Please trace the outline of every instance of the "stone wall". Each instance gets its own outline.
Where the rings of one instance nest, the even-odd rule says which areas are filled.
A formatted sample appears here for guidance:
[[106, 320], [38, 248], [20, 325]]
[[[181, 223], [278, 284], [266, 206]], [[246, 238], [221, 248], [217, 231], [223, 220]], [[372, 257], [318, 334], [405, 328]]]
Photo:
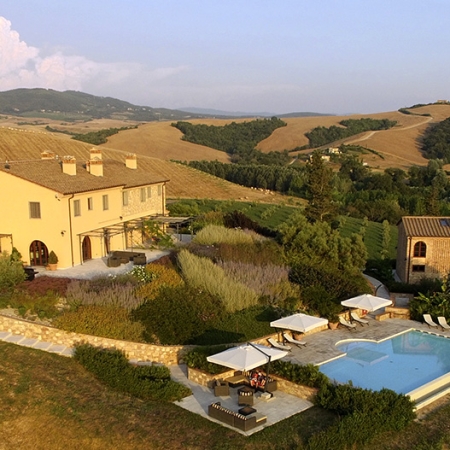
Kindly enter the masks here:
[[94, 336], [68, 332], [52, 327], [30, 322], [23, 320], [0, 315], [0, 331], [5, 331], [17, 335], [21, 335], [31, 339], [36, 339], [45, 342], [72, 347], [76, 344], [82, 342], [88, 343], [95, 346], [105, 348], [116, 348], [124, 351], [126, 355], [129, 359], [140, 361], [150, 361], [167, 365], [175, 365], [183, 362], [183, 356], [194, 346], [168, 346], [137, 343]]
[[[288, 394], [304, 399], [311, 401], [316, 394], [318, 389], [297, 384], [284, 379], [270, 373], [270, 377], [277, 381], [277, 389]], [[215, 375], [210, 374], [206, 372], [188, 367], [188, 379], [207, 387], [212, 388], [214, 379], [225, 379], [234, 375], [235, 371], [233, 370], [228, 371]]]

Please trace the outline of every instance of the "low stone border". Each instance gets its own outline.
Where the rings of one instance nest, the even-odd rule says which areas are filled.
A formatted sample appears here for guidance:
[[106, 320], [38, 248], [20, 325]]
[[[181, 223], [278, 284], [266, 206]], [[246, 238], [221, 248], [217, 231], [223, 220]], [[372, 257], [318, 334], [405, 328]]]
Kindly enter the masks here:
[[[311, 401], [317, 393], [318, 389], [294, 383], [270, 373], [270, 377], [277, 381], [277, 389], [286, 393], [306, 400]], [[207, 387], [212, 388], [214, 380], [219, 379], [224, 379], [233, 376], [235, 371], [231, 370], [214, 375], [200, 370], [188, 367], [188, 379], [196, 383]]]
[[163, 364], [168, 366], [182, 363], [184, 355], [195, 346], [167, 346], [138, 343], [95, 336], [64, 331], [56, 328], [23, 320], [0, 315], [0, 331], [5, 331], [17, 335], [25, 336], [25, 337], [68, 347], [73, 347], [77, 344], [83, 342], [102, 348], [116, 348], [125, 352], [127, 358], [139, 361], [150, 361]]

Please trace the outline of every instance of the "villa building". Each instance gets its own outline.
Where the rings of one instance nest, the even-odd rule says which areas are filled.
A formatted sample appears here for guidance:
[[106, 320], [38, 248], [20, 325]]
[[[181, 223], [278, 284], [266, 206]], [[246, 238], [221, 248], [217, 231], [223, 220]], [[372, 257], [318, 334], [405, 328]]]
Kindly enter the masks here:
[[419, 281], [423, 278], [442, 278], [446, 276], [450, 273], [450, 217], [414, 216], [404, 216], [398, 224], [398, 240], [396, 270], [398, 276], [402, 282], [409, 283], [414, 283]]
[[40, 160], [7, 162], [0, 166], [0, 184], [2, 188], [0, 224], [0, 250], [10, 252], [13, 246], [21, 253], [24, 261], [34, 266], [46, 265], [49, 252], [53, 250], [59, 258], [58, 266], [64, 268], [80, 264], [89, 259], [102, 257], [114, 250], [122, 250], [145, 241], [143, 222], [165, 215], [165, 187], [167, 179], [138, 167], [138, 162], [134, 154], [124, 155], [124, 161], [103, 160], [101, 150], [93, 148], [90, 152], [88, 161], [80, 162], [70, 155], [59, 159], [53, 152], [42, 152]]

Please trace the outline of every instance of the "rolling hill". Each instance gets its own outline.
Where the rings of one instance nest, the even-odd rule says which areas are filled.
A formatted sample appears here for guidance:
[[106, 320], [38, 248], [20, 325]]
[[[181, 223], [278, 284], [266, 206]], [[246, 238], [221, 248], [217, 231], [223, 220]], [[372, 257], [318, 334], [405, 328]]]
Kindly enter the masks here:
[[[397, 126], [388, 130], [367, 132], [334, 142], [329, 146], [337, 146], [342, 143], [359, 145], [368, 149], [360, 158], [372, 168], [382, 170], [388, 167], [396, 167], [407, 169], [413, 165], [426, 165], [429, 161], [421, 154], [420, 145], [422, 137], [429, 126], [450, 117], [450, 104], [431, 104], [409, 109], [412, 114], [403, 114], [398, 111], [340, 116], [322, 115], [303, 117], [283, 117], [288, 126], [276, 129], [272, 135], [258, 144], [257, 149], [263, 152], [289, 150], [292, 156], [310, 153], [311, 149], [299, 151], [295, 150], [309, 143], [305, 133], [318, 126], [329, 127], [333, 125], [340, 126], [339, 122], [344, 119], [356, 119], [368, 117], [375, 119], [387, 119], [397, 121]], [[193, 118], [171, 116], [171, 121], [153, 121], [131, 120], [132, 115], [122, 116], [107, 109], [108, 117], [85, 120], [68, 121], [61, 118], [28, 117], [9, 115], [0, 117], [0, 126], [17, 128], [46, 133], [69, 148], [74, 145], [70, 136], [58, 133], [49, 134], [45, 130], [46, 125], [57, 130], [75, 133], [85, 133], [113, 127], [118, 128], [138, 124], [137, 128], [126, 130], [110, 137], [107, 143], [102, 146], [107, 151], [133, 152], [143, 157], [149, 157], [168, 161], [217, 160], [221, 162], [229, 162], [229, 157], [226, 153], [207, 147], [190, 143], [182, 140], [182, 133], [171, 125], [172, 121], [183, 119], [195, 124], [221, 125], [252, 120], [251, 118], [215, 118], [209, 117]], [[106, 104], [117, 109], [126, 107], [130, 103], [108, 98], [101, 98], [68, 91], [64, 93], [70, 99], [76, 98], [94, 102], [98, 107], [96, 114], [100, 115], [101, 109]], [[49, 93], [53, 95], [52, 91], [40, 90], [16, 90], [22, 95], [24, 91], [32, 91], [45, 97]], [[67, 110], [79, 108], [81, 104], [68, 101]], [[0, 104], [4, 108], [1, 96], [9, 93], [0, 93]], [[58, 103], [51, 108], [60, 107]], [[48, 107], [47, 103], [39, 105]]]
[[[137, 163], [149, 171], [164, 176], [170, 180], [167, 186], [167, 198], [189, 198], [239, 199], [249, 201], [276, 202], [283, 201], [284, 197], [277, 194], [243, 187], [212, 176], [181, 164], [148, 156], [140, 155]], [[32, 161], [40, 159], [41, 152], [46, 150], [54, 152], [61, 157], [67, 155], [72, 155], [78, 160], [84, 161], [88, 157], [88, 152], [92, 145], [65, 138], [64, 135], [55, 135], [42, 131], [0, 127], [0, 162], [24, 160]], [[103, 146], [102, 151], [104, 159], [111, 159], [123, 161], [129, 150], [119, 150]]]
[[75, 91], [67, 91], [61, 92], [49, 89], [35, 88], [37, 89], [16, 89], [8, 91], [0, 92], [0, 114], [10, 114], [22, 117], [37, 117], [54, 119], [58, 118], [68, 121], [98, 119], [103, 118], [138, 121], [181, 120], [194, 117], [204, 117], [204, 114], [196, 114], [182, 111], [134, 105], [128, 102], [110, 97], [101, 97]]
[[[372, 168], [383, 170], [388, 167], [397, 167], [406, 169], [413, 165], [426, 165], [429, 161], [423, 157], [420, 148], [420, 141], [427, 127], [450, 116], [450, 105], [432, 105], [414, 109], [415, 114], [407, 115], [396, 111], [372, 114], [345, 116], [330, 116], [291, 118], [283, 119], [288, 126], [276, 129], [272, 135], [260, 143], [257, 148], [263, 152], [290, 150], [291, 151], [308, 143], [305, 133], [318, 126], [329, 127], [333, 125], [339, 126], [339, 122], [344, 119], [357, 119], [367, 117], [378, 119], [386, 118], [397, 121], [397, 126], [388, 130], [362, 133], [336, 142], [329, 146], [337, 146], [342, 143], [349, 144], [357, 144], [374, 151], [360, 156]], [[153, 123], [141, 126], [137, 129], [124, 131], [109, 138], [106, 146], [124, 150], [132, 146], [134, 152], [144, 155], [146, 154], [161, 158], [188, 161], [198, 159], [226, 161], [227, 156], [216, 150], [181, 141], [182, 134], [167, 123]], [[250, 119], [194, 119], [191, 123], [201, 123], [209, 125], [222, 125], [232, 122], [241, 122]], [[311, 148], [300, 152], [292, 152], [292, 155], [311, 152]], [[427, 118], [418, 114], [431, 114]]]

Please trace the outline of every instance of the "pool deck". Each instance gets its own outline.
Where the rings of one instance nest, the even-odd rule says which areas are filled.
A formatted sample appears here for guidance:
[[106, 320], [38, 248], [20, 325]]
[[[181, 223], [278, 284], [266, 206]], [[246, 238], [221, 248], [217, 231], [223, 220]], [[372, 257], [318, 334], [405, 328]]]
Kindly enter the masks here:
[[426, 324], [411, 320], [399, 319], [388, 319], [381, 321], [375, 320], [375, 316], [370, 314], [366, 317], [369, 321], [369, 325], [361, 326], [357, 325], [356, 331], [349, 330], [340, 326], [335, 330], [327, 330], [307, 335], [302, 340], [308, 344], [300, 348], [293, 346], [291, 351], [286, 359], [298, 364], [320, 364], [334, 358], [344, 354], [336, 348], [336, 343], [343, 340], [353, 339], [357, 340], [364, 339], [376, 341], [380, 341], [411, 329], [429, 332], [436, 334], [450, 337], [450, 332], [443, 332], [430, 327]]

